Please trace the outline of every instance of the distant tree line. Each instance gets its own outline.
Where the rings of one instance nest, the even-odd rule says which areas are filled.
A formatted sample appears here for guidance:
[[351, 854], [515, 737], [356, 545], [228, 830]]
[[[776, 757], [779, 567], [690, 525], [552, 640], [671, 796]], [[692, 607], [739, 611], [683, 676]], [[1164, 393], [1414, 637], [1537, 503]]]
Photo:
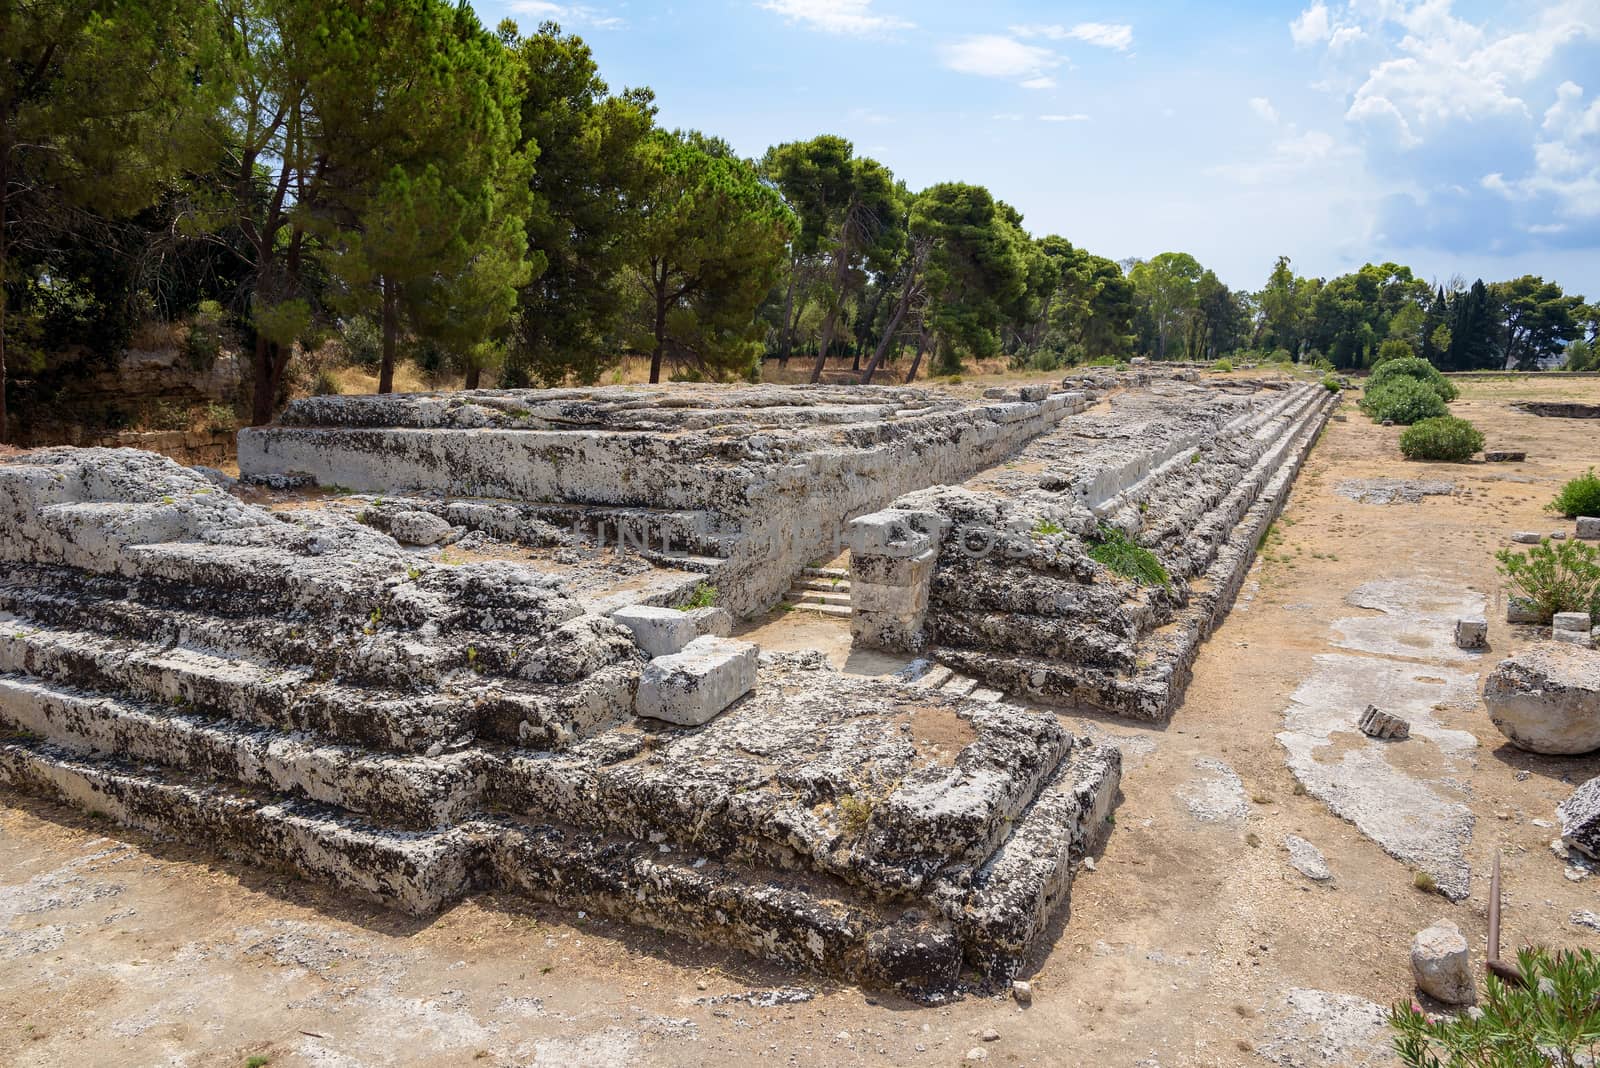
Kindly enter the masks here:
[[800, 361], [814, 381], [841, 358], [865, 382], [895, 367], [951, 375], [970, 360], [999, 357], [1040, 370], [1133, 354], [1202, 360], [1249, 348], [1350, 368], [1370, 365], [1385, 344], [1404, 344], [1443, 367], [1530, 366], [1556, 355], [1593, 361], [1596, 310], [1541, 279], [1433, 287], [1392, 263], [1328, 280], [1299, 278], [1282, 258], [1259, 294], [1233, 291], [1186, 253], [1118, 264], [1055, 236], [1031, 237], [1019, 212], [980, 186], [948, 181], [917, 192], [837, 135], [775, 145], [760, 160], [742, 159], [718, 137], [658, 127], [650, 90], [610, 90], [584, 41], [548, 22], [526, 37], [509, 21], [489, 31], [466, 5], [440, 0], [60, 0], [0, 6], [0, 430], [4, 436], [8, 398], [26, 403], [113, 359], [141, 323], [206, 315], [226, 319], [243, 339], [252, 366], [252, 422], [268, 421], [284, 397], [291, 358], [334, 332], [368, 346], [385, 392], [402, 355], [456, 368], [472, 389], [491, 368], [503, 386], [597, 382], [628, 353], [649, 357], [652, 379], [756, 377], [761, 360]]

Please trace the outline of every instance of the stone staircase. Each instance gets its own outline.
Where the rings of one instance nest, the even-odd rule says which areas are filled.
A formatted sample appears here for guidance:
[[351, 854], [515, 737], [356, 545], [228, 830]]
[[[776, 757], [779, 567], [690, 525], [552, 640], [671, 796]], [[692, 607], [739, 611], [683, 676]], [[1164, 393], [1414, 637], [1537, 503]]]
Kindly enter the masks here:
[[783, 600], [791, 609], [847, 618], [851, 615], [850, 575], [848, 568], [808, 567], [795, 580]]
[[755, 690], [704, 725], [681, 727], [635, 715], [635, 692], [649, 659], [631, 633], [612, 618], [584, 611], [552, 576], [510, 563], [444, 565], [338, 513], [314, 509], [266, 512], [161, 457], [122, 450], [51, 450], [0, 459], [0, 787], [45, 797], [257, 863], [281, 868], [414, 914], [431, 913], [476, 890], [510, 891], [746, 951], [782, 963], [936, 1002], [970, 978], [1007, 979], [1058, 914], [1077, 864], [1106, 832], [1121, 770], [1118, 750], [1068, 735], [1054, 716], [1007, 705], [967, 676], [932, 670], [913, 685], [836, 674], [819, 654], [763, 655]]

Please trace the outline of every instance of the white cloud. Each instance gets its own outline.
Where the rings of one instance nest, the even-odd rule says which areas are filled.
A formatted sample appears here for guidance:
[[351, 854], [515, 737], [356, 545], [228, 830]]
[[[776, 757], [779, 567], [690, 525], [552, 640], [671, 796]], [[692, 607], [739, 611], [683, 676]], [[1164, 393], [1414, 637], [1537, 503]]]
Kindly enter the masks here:
[[1057, 88], [1057, 83], [1054, 77], [1047, 75], [1042, 75], [1024, 81], [1019, 84], [1023, 88], [1033, 90], [1045, 90]]
[[1011, 27], [1013, 33], [1023, 38], [1042, 37], [1054, 41], [1077, 40], [1097, 47], [1126, 52], [1133, 45], [1133, 29], [1130, 25], [1093, 22], [1084, 22], [1072, 26], [1035, 24]]
[[985, 34], [969, 37], [944, 47], [942, 51], [945, 66], [954, 71], [987, 77], [1039, 79], [1048, 70], [1061, 65], [1061, 58], [1048, 49], [1023, 43], [1011, 37]]
[[541, 21], [553, 21], [569, 25], [584, 25], [601, 29], [616, 29], [626, 25], [623, 19], [585, 5], [553, 3], [548, 0], [512, 0], [509, 6], [512, 12], [533, 17]]
[[898, 17], [874, 13], [872, 9], [873, 0], [764, 0], [756, 6], [779, 14], [791, 21], [801, 23], [812, 29], [839, 34], [869, 34], [912, 28], [914, 24]]
[[1266, 122], [1275, 124], [1278, 120], [1278, 114], [1268, 97], [1254, 97], [1249, 100], [1249, 107], [1255, 114]]
[[1070, 114], [1043, 114], [1038, 116], [1040, 121], [1055, 123], [1076, 122], [1083, 122], [1090, 121], [1090, 116], [1082, 113], [1074, 113]]
[[1322, 0], [1317, 0], [1312, 5], [1300, 14], [1290, 25], [1291, 36], [1296, 46], [1307, 47], [1323, 41], [1329, 40], [1333, 33], [1328, 9]]
[[1207, 168], [1206, 173], [1248, 185], [1260, 185], [1288, 179], [1319, 168], [1350, 155], [1352, 150], [1340, 144], [1333, 136], [1323, 131], [1311, 130], [1303, 133], [1290, 135], [1279, 140], [1265, 159], [1239, 164], [1226, 164]]

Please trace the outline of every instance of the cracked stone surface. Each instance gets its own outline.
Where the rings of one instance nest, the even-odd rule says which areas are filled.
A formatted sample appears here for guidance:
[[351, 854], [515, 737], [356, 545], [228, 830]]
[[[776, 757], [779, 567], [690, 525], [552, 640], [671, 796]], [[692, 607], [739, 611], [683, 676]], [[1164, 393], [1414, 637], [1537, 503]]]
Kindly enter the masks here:
[[1456, 483], [1445, 480], [1408, 480], [1382, 477], [1367, 479], [1349, 479], [1339, 482], [1335, 488], [1336, 494], [1364, 504], [1383, 505], [1398, 503], [1416, 504], [1428, 496], [1448, 496], [1456, 491]]
[[1200, 822], [1221, 824], [1232, 827], [1242, 827], [1247, 818], [1249, 803], [1242, 781], [1235, 771], [1225, 763], [1214, 758], [1202, 757], [1195, 760], [1195, 769], [1201, 773], [1179, 789], [1178, 795], [1192, 816]]
[[1386, 1008], [1360, 997], [1297, 987], [1289, 991], [1274, 1009], [1269, 1038], [1256, 1047], [1257, 1054], [1284, 1068], [1383, 1068], [1400, 1064], [1390, 1045]]

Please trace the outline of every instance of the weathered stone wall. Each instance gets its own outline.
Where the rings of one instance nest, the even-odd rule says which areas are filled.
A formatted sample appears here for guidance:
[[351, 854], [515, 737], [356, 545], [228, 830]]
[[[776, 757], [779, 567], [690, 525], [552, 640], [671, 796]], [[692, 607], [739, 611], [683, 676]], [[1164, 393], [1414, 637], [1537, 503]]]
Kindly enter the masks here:
[[241, 431], [239, 463], [245, 478], [296, 476], [360, 491], [700, 511], [724, 542], [727, 562], [715, 580], [729, 610], [745, 617], [771, 608], [801, 568], [837, 553], [844, 522], [915, 488], [960, 480], [1001, 460], [1084, 405], [1082, 395], [1068, 392], [961, 404], [935, 393], [895, 388], [701, 389], [670, 390], [488, 391], [471, 394], [311, 398], [293, 403], [277, 425]]

